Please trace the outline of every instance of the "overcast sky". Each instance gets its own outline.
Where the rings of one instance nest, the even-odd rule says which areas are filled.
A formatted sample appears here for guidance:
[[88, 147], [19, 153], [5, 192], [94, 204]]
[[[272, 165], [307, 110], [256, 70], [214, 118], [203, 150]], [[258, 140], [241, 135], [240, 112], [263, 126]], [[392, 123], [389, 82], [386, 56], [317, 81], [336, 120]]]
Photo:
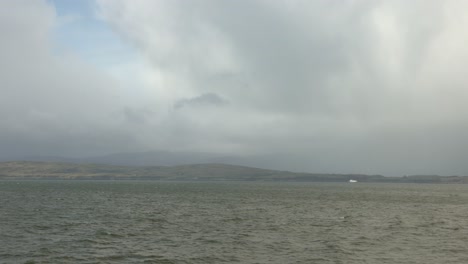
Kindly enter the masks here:
[[376, 173], [387, 175], [419, 174], [468, 175], [468, 23], [468, 1], [448, 0], [377, 1], [279, 0], [166, 0], [114, 0], [78, 1], [15, 0], [0, 2], [0, 158], [40, 155], [75, 157], [113, 153], [161, 150], [207, 152], [243, 156], [264, 154], [283, 158], [275, 167], [298, 171]]

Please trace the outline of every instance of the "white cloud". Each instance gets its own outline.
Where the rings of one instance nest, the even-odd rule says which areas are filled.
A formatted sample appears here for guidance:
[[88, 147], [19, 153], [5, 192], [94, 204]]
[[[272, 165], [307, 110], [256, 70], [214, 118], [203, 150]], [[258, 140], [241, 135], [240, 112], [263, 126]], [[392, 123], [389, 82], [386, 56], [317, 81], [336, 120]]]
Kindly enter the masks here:
[[0, 90], [2, 95], [0, 99], [0, 140], [2, 147], [1, 157], [12, 155], [79, 155], [98, 152], [103, 148], [103, 154], [112, 149], [124, 149], [125, 141], [116, 146], [115, 141], [131, 140], [132, 136], [124, 129], [120, 128], [120, 122], [111, 118], [112, 113], [122, 108], [125, 103], [119, 96], [120, 86], [113, 79], [75, 55], [70, 53], [57, 54], [54, 49], [53, 32], [59, 21], [53, 7], [45, 1], [3, 1], [0, 10], [0, 33], [2, 37], [0, 45]]
[[106, 65], [105, 71], [92, 66], [77, 54], [54, 54], [50, 29], [61, 25], [52, 6], [43, 1], [4, 1], [0, 10], [0, 54], [4, 59], [0, 60], [1, 122], [0, 142], [21, 142], [21, 148], [9, 143], [9, 149], [20, 154], [32, 151], [29, 146], [36, 146], [34, 151], [59, 155], [96, 153], [123, 150], [143, 150], [160, 149], [241, 153], [275, 153], [285, 158], [271, 165], [294, 170], [405, 174], [426, 172], [446, 174], [468, 174], [468, 166], [462, 161], [468, 150], [468, 142], [462, 134], [467, 124], [466, 112], [467, 84], [464, 71], [468, 63], [466, 3], [459, 1], [291, 1], [190, 1], [166, 0], [154, 1], [97, 0], [100, 18], [118, 33], [123, 41], [138, 51], [138, 56], [120, 61], [122, 54], [115, 53], [117, 63]]
[[[101, 15], [126, 39], [136, 47], [152, 66], [147, 71], [159, 80], [154, 89], [156, 97], [164, 98], [160, 103], [169, 103], [203, 93], [221, 93], [231, 103], [223, 109], [208, 114], [205, 110], [188, 114], [181, 120], [168, 114], [168, 122], [182, 122], [190, 142], [208, 142], [213, 138], [220, 138], [221, 142], [233, 141], [240, 148], [265, 152], [286, 150], [316, 157], [319, 151], [330, 150], [329, 159], [337, 159], [336, 170], [350, 168], [392, 172], [416, 169], [407, 164], [402, 170], [385, 166], [407, 154], [407, 159], [417, 161], [421, 153], [435, 153], [443, 144], [466, 144], [464, 137], [448, 140], [451, 131], [461, 129], [468, 121], [463, 112], [468, 110], [463, 103], [467, 95], [463, 71], [466, 66], [465, 54], [468, 50], [463, 44], [468, 36], [462, 25], [466, 24], [465, 3], [458, 1], [380, 1], [364, 2], [346, 1], [339, 4], [327, 1], [138, 1], [134, 2], [100, 0]], [[419, 162], [440, 171], [451, 171], [449, 167], [442, 164], [435, 168], [431, 165], [437, 154]], [[195, 128], [209, 133], [210, 137], [190, 136]], [[421, 142], [419, 133], [428, 134], [435, 140]], [[458, 160], [467, 153], [463, 151], [451, 156]], [[352, 162], [336, 158], [346, 153]], [[199, 121], [208, 115], [209, 121]], [[461, 172], [468, 167], [452, 170]]]

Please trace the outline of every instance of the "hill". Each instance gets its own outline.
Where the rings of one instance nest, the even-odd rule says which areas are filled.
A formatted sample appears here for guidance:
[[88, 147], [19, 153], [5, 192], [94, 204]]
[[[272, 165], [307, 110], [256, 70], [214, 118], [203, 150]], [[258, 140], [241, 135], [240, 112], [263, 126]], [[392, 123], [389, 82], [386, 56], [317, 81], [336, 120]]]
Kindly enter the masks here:
[[0, 180], [33, 180], [50, 179], [65, 180], [69, 179], [80, 180], [164, 180], [187, 181], [288, 181], [321, 182], [346, 182], [350, 179], [354, 179], [360, 182], [396, 182], [409, 183], [413, 182], [418, 183], [468, 183], [468, 177], [453, 176], [449, 177], [445, 177], [434, 175], [428, 175], [397, 177], [386, 177], [379, 175], [347, 174], [294, 173], [294, 172], [263, 169], [250, 167], [222, 164], [202, 164], [171, 166], [125, 166], [94, 164], [82, 164], [55, 162], [10, 161], [12, 162], [0, 162]]

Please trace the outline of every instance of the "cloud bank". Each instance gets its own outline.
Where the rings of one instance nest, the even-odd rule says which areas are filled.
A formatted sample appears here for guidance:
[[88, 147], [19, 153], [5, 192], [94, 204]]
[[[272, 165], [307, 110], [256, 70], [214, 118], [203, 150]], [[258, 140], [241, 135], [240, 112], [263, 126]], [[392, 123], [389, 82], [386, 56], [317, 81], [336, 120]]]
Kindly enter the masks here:
[[468, 93], [465, 70], [468, 63], [466, 4], [460, 1], [261, 1], [178, 1], [151, 1], [97, 0], [96, 4], [97, 16], [138, 54], [130, 68], [121, 68], [118, 75], [108, 74], [70, 54], [56, 54], [50, 35], [58, 20], [52, 5], [41, 1], [9, 1], [4, 3], [0, 32], [5, 40], [0, 43], [0, 51], [5, 60], [0, 61], [1, 121], [0, 143], [6, 147], [2, 155], [37, 153], [60, 155], [84, 155], [118, 151], [145, 151], [155, 149], [214, 152], [242, 155], [273, 155], [271, 166], [298, 171], [383, 173], [389, 175], [428, 173], [468, 175], [468, 166], [464, 160], [468, 153], [468, 141], [463, 133], [468, 125], [466, 100]]

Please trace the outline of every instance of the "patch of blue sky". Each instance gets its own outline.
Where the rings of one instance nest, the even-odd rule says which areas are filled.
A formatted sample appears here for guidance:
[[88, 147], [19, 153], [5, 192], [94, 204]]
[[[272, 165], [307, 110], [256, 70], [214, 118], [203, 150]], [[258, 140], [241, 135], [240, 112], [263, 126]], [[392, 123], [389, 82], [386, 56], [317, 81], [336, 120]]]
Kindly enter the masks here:
[[96, 11], [96, 6], [94, 0], [48, 0], [54, 6], [58, 16], [58, 24], [53, 33], [53, 39], [55, 44], [54, 51], [58, 53], [72, 53], [100, 68], [108, 68], [120, 64], [125, 64], [130, 62], [135, 59], [136, 53], [131, 46], [126, 44], [110, 27], [105, 21], [97, 18]]

